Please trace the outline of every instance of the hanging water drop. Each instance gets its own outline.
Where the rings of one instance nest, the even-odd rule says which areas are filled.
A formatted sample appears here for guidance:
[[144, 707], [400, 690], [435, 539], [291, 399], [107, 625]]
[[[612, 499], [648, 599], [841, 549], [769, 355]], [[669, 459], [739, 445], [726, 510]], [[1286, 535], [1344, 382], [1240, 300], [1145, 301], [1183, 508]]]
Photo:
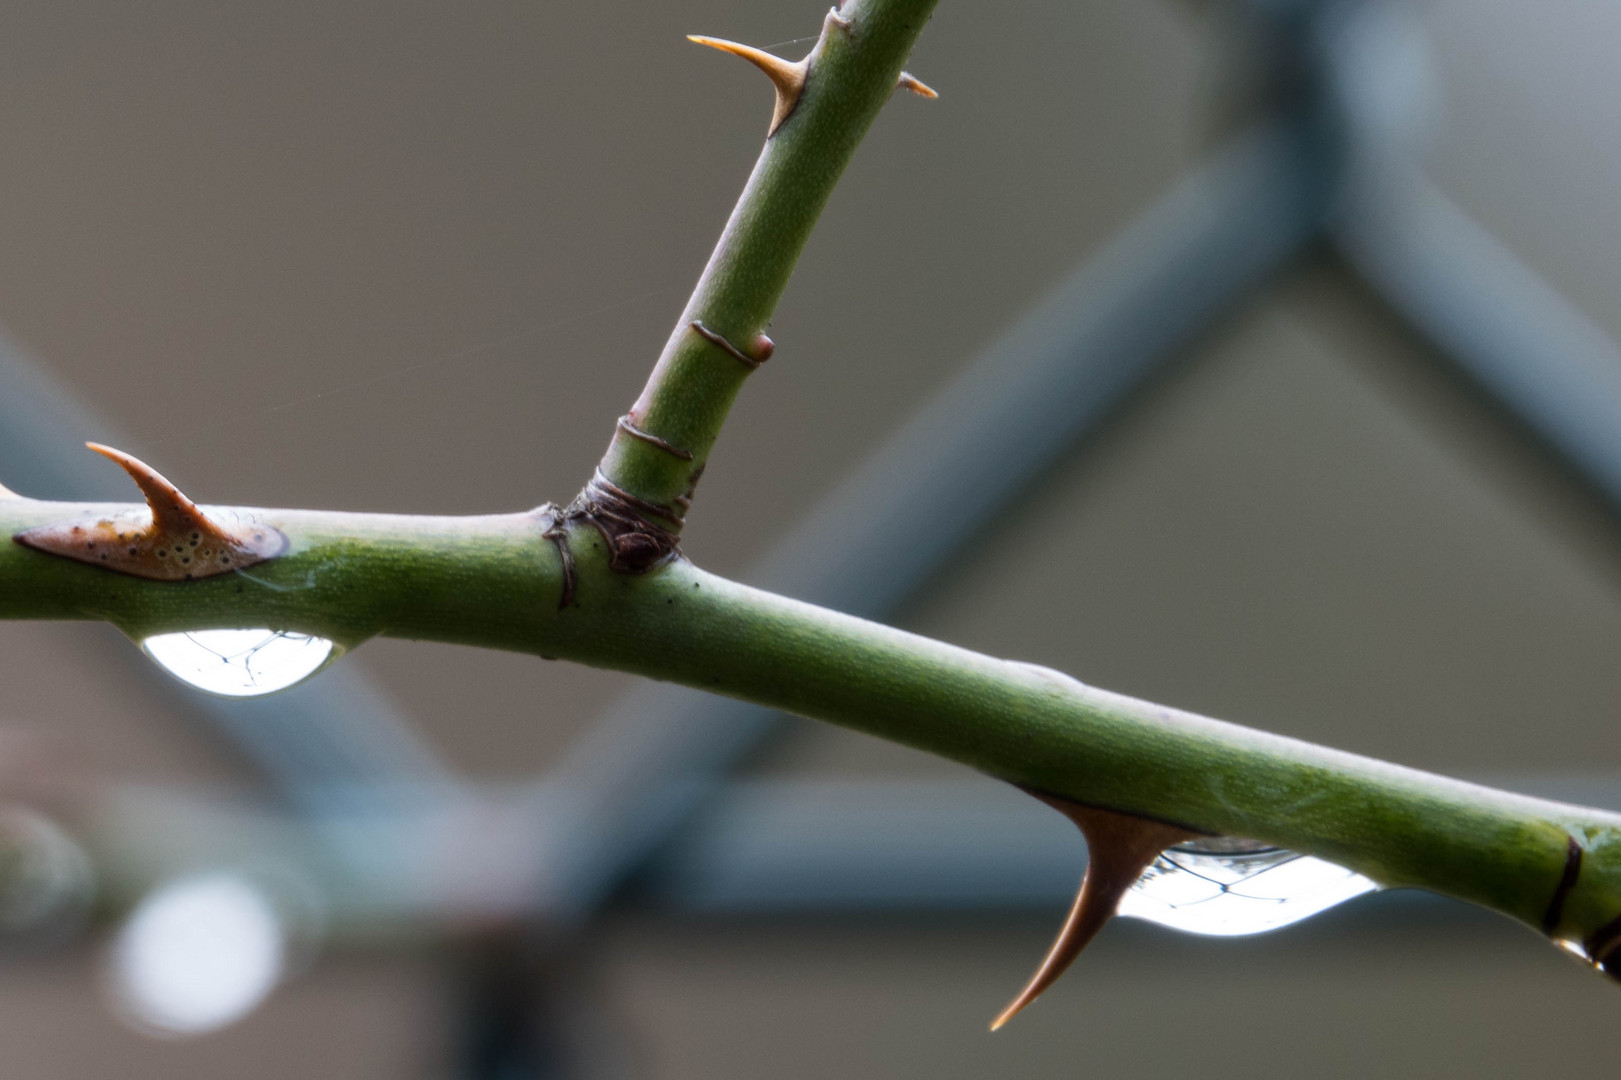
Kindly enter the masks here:
[[1186, 932], [1219, 936], [1247, 935], [1283, 927], [1380, 887], [1370, 879], [1333, 863], [1251, 840], [1203, 835], [1172, 823], [1092, 806], [1027, 788], [1029, 793], [1065, 815], [1083, 831], [1088, 849], [1088, 866], [1071, 911], [1042, 964], [1020, 994], [990, 1025], [994, 1032], [1052, 985], [1114, 914], [1132, 916]]
[[1184, 932], [1215, 936], [1251, 935], [1287, 926], [1380, 887], [1367, 877], [1328, 861], [1249, 840], [1219, 837], [1205, 838], [1167, 848], [1143, 873], [1121, 900], [1116, 914], [1154, 922]]
[[331, 640], [307, 634], [266, 629], [220, 629], [155, 635], [142, 640], [142, 650], [169, 674], [194, 687], [215, 694], [236, 697], [261, 696], [291, 687], [315, 674], [333, 657], [336, 647]]

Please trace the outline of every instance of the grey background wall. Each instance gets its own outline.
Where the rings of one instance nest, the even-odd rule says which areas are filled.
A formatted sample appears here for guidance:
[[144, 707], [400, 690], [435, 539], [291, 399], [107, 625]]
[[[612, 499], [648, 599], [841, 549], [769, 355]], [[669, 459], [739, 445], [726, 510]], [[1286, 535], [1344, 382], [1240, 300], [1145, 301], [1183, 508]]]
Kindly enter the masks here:
[[[233, 502], [449, 513], [524, 507], [574, 491], [639, 386], [756, 152], [769, 105], [757, 75], [682, 40], [695, 31], [769, 45], [815, 32], [820, 8], [783, 4], [122, 4], [56, 1], [7, 5], [0, 34], [0, 325], [196, 496]], [[980, 649], [1057, 666], [1091, 682], [1424, 767], [1471, 774], [1620, 773], [1621, 535], [1590, 503], [1429, 366], [1422, 349], [1337, 268], [1310, 263], [1206, 339], [1181, 371], [1071, 463], [905, 619], [911, 627]], [[630, 1066], [652, 1076], [1311, 1075], [1600, 1075], [1616, 993], [1519, 928], [1446, 910], [1367, 907], [1261, 941], [1210, 943], [1118, 926], [1040, 1008], [992, 1039], [982, 1027], [1039, 956], [1050, 916], [693, 923], [624, 910], [593, 931], [584, 986]], [[699, 563], [736, 575], [903, 416], [1058, 276], [1195, 161], [1218, 127], [1217, 34], [1204, 4], [1085, 2], [941, 6], [911, 65], [943, 97], [890, 105], [840, 188], [775, 321], [778, 356], [747, 388], [710, 469], [685, 547]], [[1576, 1], [1434, 0], [1416, 7], [1435, 44], [1446, 109], [1426, 160], [1431, 176], [1612, 332], [1621, 335], [1614, 11]], [[98, 1003], [93, 945], [0, 967], [0, 1032], [8, 1076], [439, 1076], [455, 986], [442, 956], [330, 956], [238, 1027], [197, 1042], [160, 1044], [123, 1031]], [[145, 693], [102, 628], [0, 624], [0, 722], [47, 734], [110, 778], [254, 784], [245, 764]], [[381, 641], [354, 655], [457, 766], [499, 780], [542, 769], [625, 685], [618, 676], [467, 649]], [[770, 772], [916, 774], [952, 768], [859, 736], [805, 724], [756, 765]]]

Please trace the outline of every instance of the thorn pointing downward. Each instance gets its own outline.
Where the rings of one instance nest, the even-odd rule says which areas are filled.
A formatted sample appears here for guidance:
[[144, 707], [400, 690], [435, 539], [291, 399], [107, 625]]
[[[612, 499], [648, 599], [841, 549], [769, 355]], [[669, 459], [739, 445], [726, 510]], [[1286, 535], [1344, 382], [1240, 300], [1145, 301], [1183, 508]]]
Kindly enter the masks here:
[[133, 456], [100, 444], [88, 443], [90, 449], [118, 463], [132, 477], [146, 499], [149, 515], [135, 511], [40, 526], [15, 535], [15, 542], [37, 550], [138, 577], [169, 581], [200, 579], [258, 564], [281, 554], [288, 544], [285, 536], [276, 529], [243, 516], [226, 523], [215, 522], [165, 478]]
[[792, 112], [798, 102], [805, 84], [808, 67], [808, 57], [797, 62], [791, 62], [759, 49], [728, 40], [690, 34], [687, 40], [739, 56], [762, 70], [772, 82], [776, 92], [775, 106], [768, 134], [769, 139]]
[[903, 71], [900, 75], [897, 85], [899, 89], [907, 90], [921, 97], [929, 99], [938, 99], [939, 93], [908, 72]]
[[1078, 895], [1062, 929], [1034, 976], [1020, 994], [990, 1025], [992, 1032], [999, 1029], [1056, 982], [1113, 915], [1126, 891], [1166, 848], [1194, 839], [1199, 835], [1186, 829], [1150, 819], [1092, 807], [1031, 790], [1031, 794], [1070, 818], [1082, 830], [1088, 846], [1088, 863]]

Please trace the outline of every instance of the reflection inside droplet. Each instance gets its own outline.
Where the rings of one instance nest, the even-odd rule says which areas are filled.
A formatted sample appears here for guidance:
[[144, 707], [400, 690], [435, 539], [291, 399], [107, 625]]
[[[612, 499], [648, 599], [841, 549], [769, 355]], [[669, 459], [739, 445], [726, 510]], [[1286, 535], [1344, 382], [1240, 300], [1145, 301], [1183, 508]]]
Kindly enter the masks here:
[[271, 902], [249, 882], [232, 874], [214, 873], [177, 880], [148, 895], [137, 907], [117, 937], [111, 957], [109, 987], [119, 1012], [140, 1028], [158, 1035], [196, 1035], [215, 1030], [243, 1017], [264, 1000], [282, 976], [286, 954], [286, 933]]
[[1570, 939], [1554, 939], [1555, 946], [1570, 954], [1589, 966], [1596, 966], [1595, 962], [1582, 942]]
[[1122, 900], [1116, 913], [1158, 923], [1184, 932], [1220, 936], [1254, 934], [1286, 926], [1380, 887], [1356, 872], [1321, 859], [1251, 841], [1232, 838], [1211, 838], [1167, 849], [1138, 879]]
[[297, 632], [262, 629], [220, 629], [154, 635], [141, 642], [142, 650], [169, 674], [199, 689], [221, 695], [242, 697], [263, 695], [291, 687], [316, 673], [333, 655], [335, 644], [327, 639]]
[[1606, 935], [1601, 929], [1601, 940], [1595, 945], [1573, 939], [1555, 939], [1553, 944], [1575, 957], [1587, 966], [1613, 980], [1621, 981], [1621, 951], [1613, 934]]

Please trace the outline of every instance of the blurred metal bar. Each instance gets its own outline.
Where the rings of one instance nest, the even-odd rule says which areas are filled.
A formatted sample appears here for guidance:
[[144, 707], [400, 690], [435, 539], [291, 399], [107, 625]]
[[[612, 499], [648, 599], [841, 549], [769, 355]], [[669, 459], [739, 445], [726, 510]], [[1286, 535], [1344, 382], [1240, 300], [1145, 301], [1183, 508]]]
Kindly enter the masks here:
[[[961, 780], [721, 781], [702, 812], [685, 823], [637, 878], [637, 900], [676, 912], [777, 912], [830, 909], [1060, 906], [1068, 900], [1084, 862], [1081, 835], [1065, 819], [1005, 784], [973, 777]], [[418, 940], [480, 928], [510, 928], [530, 914], [527, 894], [507, 893], [469, 915], [459, 883], [495, 864], [526, 863], [536, 835], [549, 824], [541, 814], [523, 813], [521, 827], [480, 827], [515, 797], [513, 788], [485, 787], [467, 792], [486, 814], [482, 822], [451, 802], [376, 812], [389, 799], [366, 792], [331, 792], [321, 821], [260, 798], [165, 786], [123, 784], [101, 792], [74, 820], [86, 837], [114, 907], [142, 895], [154, 884], [195, 870], [233, 864], [250, 851], [254, 865], [271, 865], [317, 886], [338, 939]], [[364, 838], [391, 862], [374, 874], [355, 877], [330, 864], [325, 836]]]
[[1540, 441], [1617, 512], [1621, 510], [1621, 347], [1501, 244], [1416, 173], [1387, 168], [1378, 175], [1333, 232], [1339, 251], [1382, 300], [1432, 343], [1441, 356]]
[[[724, 780], [703, 808], [673, 834], [635, 879], [631, 895], [639, 903], [675, 913], [789, 914], [816, 911], [1059, 908], [1070, 902], [1084, 864], [1084, 841], [1069, 821], [1014, 789], [986, 778], [933, 780]], [[337, 809], [312, 833], [309, 820], [266, 804], [182, 789], [124, 786], [108, 792], [85, 822], [103, 876], [120, 898], [139, 896], [155, 881], [225, 861], [247, 849], [270, 864], [298, 868], [320, 887], [341, 940], [416, 940], [492, 927], [510, 928], [528, 913], [527, 897], [515, 892], [474, 920], [457, 904], [446, 905], [445, 880], [477, 874], [491, 861], [522, 863], [544, 821], [531, 816], [524, 827], [495, 833], [501, 851], [468, 855], [469, 825], [449, 806], [387, 814]], [[1621, 811], [1621, 776], [1520, 774], [1473, 777], [1481, 783], [1546, 798]], [[318, 836], [345, 832], [366, 837], [400, 864], [362, 881], [333, 871]], [[514, 797], [511, 789], [485, 788], [472, 793], [484, 806], [499, 806]], [[334, 807], [362, 807], [380, 801], [365, 793], [333, 794]]]
[[[1069, 276], [896, 434], [780, 543], [749, 578], [762, 587], [869, 618], [887, 617], [1033, 483], [1054, 460], [1099, 426], [1198, 333], [1259, 287], [1317, 233], [1328, 196], [1317, 130], [1305, 122], [1262, 122], [1246, 132]], [[581, 738], [553, 771], [561, 780], [547, 788], [548, 822], [537, 858], [539, 910], [553, 920], [579, 919], [596, 906], [700, 803], [711, 784], [776, 726], [777, 713], [659, 684], [632, 691]]]
[[[144, 673], [159, 694], [181, 706], [184, 713], [205, 717], [216, 730], [226, 735], [296, 805], [312, 811], [325, 810], [334, 792], [391, 791], [446, 787], [452, 783], [450, 772], [372, 685], [351, 666], [336, 666], [312, 682], [264, 700], [229, 700], [195, 692], [144, 664]], [[55, 499], [128, 501], [134, 496], [126, 477], [83, 448], [86, 438], [127, 447], [128, 442], [49, 379], [10, 343], [0, 338], [0, 478], [20, 493]], [[108, 652], [143, 664], [133, 646]]]
[[636, 881], [636, 897], [661, 908], [696, 913], [907, 909], [940, 910], [979, 908], [1061, 907], [1071, 900], [1084, 863], [1084, 841], [1068, 821], [1011, 787], [988, 780], [862, 781], [726, 781], [711, 804], [664, 846]]

